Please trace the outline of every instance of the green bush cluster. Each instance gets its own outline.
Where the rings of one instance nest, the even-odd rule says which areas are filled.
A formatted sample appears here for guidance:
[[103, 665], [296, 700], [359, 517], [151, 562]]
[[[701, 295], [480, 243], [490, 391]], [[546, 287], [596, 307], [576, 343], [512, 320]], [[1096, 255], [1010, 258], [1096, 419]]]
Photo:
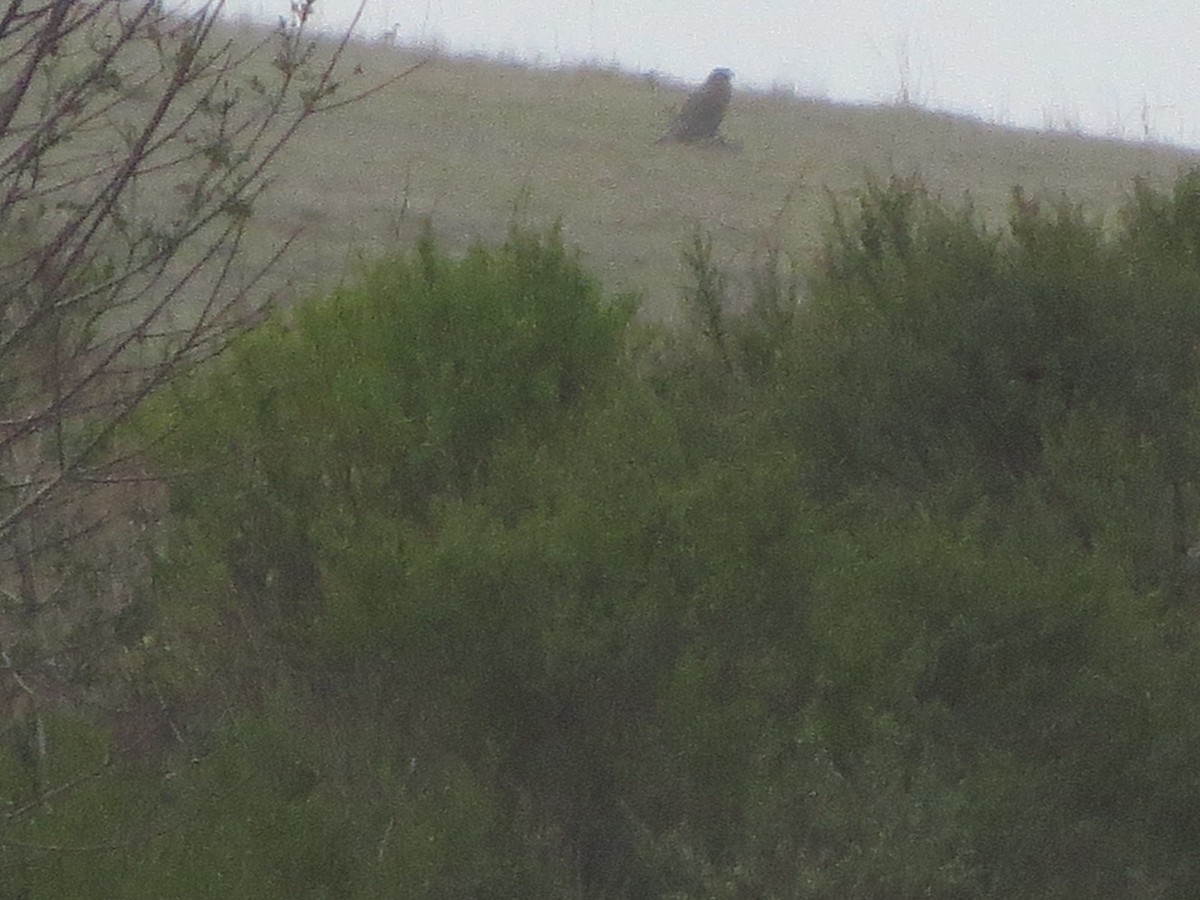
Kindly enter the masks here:
[[[838, 214], [806, 288], [771, 259], [744, 314], [730, 315], [705, 241], [692, 251], [696, 340], [656, 356], [630, 301], [606, 299], [552, 231], [449, 260], [427, 239], [412, 256], [380, 263], [351, 286], [246, 335], [215, 365], [171, 384], [136, 425], [160, 437], [155, 464], [172, 475], [169, 528], [155, 563], [148, 624], [135, 649], [147, 687], [187, 712], [186, 753], [121, 756], [78, 790], [0, 827], [0, 897], [91, 896], [85, 872], [104, 872], [104, 896], [752, 898], [789, 897], [1190, 897], [1200, 892], [1200, 678], [1196, 670], [1197, 431], [1200, 426], [1200, 172], [1190, 172], [1166, 195], [1138, 183], [1116, 230], [1104, 231], [1069, 203], [1015, 197], [1008, 229], [988, 230], [969, 207], [948, 209], [912, 178], [866, 187], [854, 209]], [[83, 858], [51, 847], [105, 841], [114, 845]]]

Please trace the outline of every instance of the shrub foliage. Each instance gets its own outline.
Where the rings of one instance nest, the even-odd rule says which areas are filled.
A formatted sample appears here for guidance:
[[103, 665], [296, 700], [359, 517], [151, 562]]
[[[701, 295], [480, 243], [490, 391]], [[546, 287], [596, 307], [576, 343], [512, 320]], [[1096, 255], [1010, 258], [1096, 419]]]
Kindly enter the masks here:
[[[187, 710], [189, 757], [143, 760], [118, 792], [105, 780], [0, 831], [0, 861], [35, 897], [86, 893], [80, 862], [50, 849], [138, 815], [152, 835], [100, 854], [111, 896], [242, 893], [258, 896], [725, 897], [1186, 897], [1200, 892], [1196, 635], [1197, 428], [1200, 327], [1200, 174], [1187, 173], [1168, 195], [1137, 184], [1117, 229], [1105, 232], [1071, 204], [1015, 196], [1007, 229], [986, 229], [969, 207], [948, 209], [912, 178], [866, 187], [853, 209], [840, 212], [805, 287], [773, 258], [737, 317], [702, 236], [687, 261], [697, 278], [694, 342], [652, 360], [630, 301], [606, 299], [551, 231], [450, 260], [427, 239], [410, 255], [369, 267], [353, 285], [244, 336], [215, 364], [172, 383], [137, 422], [137, 436], [159, 435], [154, 463], [171, 476], [170, 526], [156, 557], [150, 616], [138, 624], [148, 690]], [[83, 758], [99, 734], [70, 722]]]

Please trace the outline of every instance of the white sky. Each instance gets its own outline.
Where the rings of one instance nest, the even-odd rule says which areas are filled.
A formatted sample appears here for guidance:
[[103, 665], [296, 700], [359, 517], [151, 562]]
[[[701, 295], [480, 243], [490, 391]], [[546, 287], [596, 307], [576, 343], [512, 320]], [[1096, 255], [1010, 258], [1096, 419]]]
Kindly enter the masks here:
[[[1200, 0], [792, 0], [368, 0], [359, 33], [373, 37], [395, 26], [400, 42], [435, 41], [449, 51], [514, 56], [544, 65], [584, 61], [613, 62], [633, 71], [655, 70], [689, 80], [700, 80], [716, 65], [734, 69], [736, 85], [762, 87], [783, 84], [802, 94], [844, 101], [876, 103], [894, 101], [905, 83], [911, 99], [928, 107], [968, 113], [989, 121], [1022, 126], [1072, 128], [1134, 140], [1150, 138], [1200, 147]], [[287, 11], [287, 0], [228, 0], [230, 11], [274, 20]], [[320, 26], [335, 29], [347, 22], [358, 0], [316, 0]]]

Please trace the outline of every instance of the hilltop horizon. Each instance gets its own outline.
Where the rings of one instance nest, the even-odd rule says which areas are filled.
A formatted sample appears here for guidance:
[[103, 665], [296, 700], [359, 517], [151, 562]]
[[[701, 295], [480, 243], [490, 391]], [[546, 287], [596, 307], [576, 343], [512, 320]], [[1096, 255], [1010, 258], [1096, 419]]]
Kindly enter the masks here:
[[[908, 98], [923, 106], [1022, 127], [1064, 127], [1112, 137], [1152, 138], [1200, 147], [1200, 105], [1194, 92], [1195, 68], [1189, 49], [1200, 39], [1200, 17], [1194, 8], [1173, 0], [1150, 11], [1138, 6], [1111, 2], [1050, 7], [1025, 0], [998, 6], [981, 0], [817, 3], [798, 9], [779, 0], [750, 0], [734, 5], [703, 0], [669, 0], [651, 5], [625, 0], [512, 0], [495, 9], [473, 0], [427, 0], [423, 4], [373, 0], [360, 11], [359, 32], [371, 39], [388, 34], [401, 43], [430, 42], [457, 54], [481, 53], [555, 65], [616, 62], [631, 71], [659, 71], [695, 83], [716, 65], [738, 70], [744, 84], [769, 89], [778, 85], [807, 96], [824, 96], [851, 103], [876, 103]], [[326, 31], [339, 32], [351, 22], [358, 0], [318, 0], [312, 20]], [[227, 0], [231, 12], [262, 21], [275, 21], [270, 10], [288, 11], [274, 0]]]
[[1177, 146], [1003, 126], [911, 105], [861, 105], [741, 87], [735, 74], [733, 99], [722, 130], [739, 151], [655, 144], [692, 84], [608, 66], [545, 67], [475, 56], [456, 56], [356, 39], [348, 50], [347, 65], [362, 69], [347, 91], [391, 78], [424, 58], [427, 62], [384, 91], [314, 120], [296, 136], [259, 211], [266, 240], [281, 240], [298, 228], [304, 229], [283, 269], [293, 294], [303, 296], [327, 289], [355, 268], [356, 260], [410, 245], [429, 221], [449, 250], [460, 251], [475, 241], [501, 241], [514, 220], [541, 228], [561, 221], [566, 242], [580, 250], [587, 266], [610, 291], [639, 290], [650, 316], [670, 319], [685, 280], [679, 255], [697, 229], [712, 236], [718, 260], [736, 276], [770, 245], [802, 259], [818, 248], [836, 205], [851, 201], [870, 179], [919, 175], [931, 190], [953, 204], [969, 194], [980, 215], [995, 225], [1005, 221], [1014, 185], [1042, 198], [1066, 195], [1096, 217], [1110, 214], [1129, 194], [1135, 176], [1164, 187], [1184, 168], [1200, 162], [1200, 152]]

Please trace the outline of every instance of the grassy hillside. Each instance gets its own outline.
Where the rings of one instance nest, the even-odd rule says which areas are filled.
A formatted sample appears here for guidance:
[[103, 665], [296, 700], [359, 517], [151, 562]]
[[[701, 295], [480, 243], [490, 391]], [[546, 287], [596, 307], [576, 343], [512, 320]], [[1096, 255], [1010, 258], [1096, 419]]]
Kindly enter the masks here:
[[[654, 143], [687, 88], [646, 77], [597, 69], [537, 70], [485, 60], [441, 57], [385, 91], [321, 118], [291, 145], [274, 192], [261, 206], [262, 223], [279, 235], [301, 225], [307, 230], [286, 268], [302, 291], [342, 271], [356, 249], [377, 250], [414, 235], [427, 214], [450, 247], [502, 235], [516, 205], [534, 223], [562, 217], [567, 239], [585, 249], [589, 266], [611, 286], [644, 289], [649, 313], [670, 315], [680, 283], [679, 250], [697, 224], [713, 233], [723, 260], [737, 270], [770, 238], [801, 251], [814, 245], [829, 214], [830, 199], [859, 189], [867, 175], [920, 172], [932, 189], [952, 199], [969, 190], [985, 214], [1003, 215], [1012, 184], [1037, 192], [1066, 192], [1100, 210], [1114, 209], [1139, 173], [1163, 184], [1196, 155], [1176, 148], [1007, 129], [914, 108], [858, 107], [772, 94], [737, 91], [723, 130], [740, 152]], [[409, 51], [360, 45], [349, 56], [365, 73], [355, 84], [387, 78], [420, 58]]]

